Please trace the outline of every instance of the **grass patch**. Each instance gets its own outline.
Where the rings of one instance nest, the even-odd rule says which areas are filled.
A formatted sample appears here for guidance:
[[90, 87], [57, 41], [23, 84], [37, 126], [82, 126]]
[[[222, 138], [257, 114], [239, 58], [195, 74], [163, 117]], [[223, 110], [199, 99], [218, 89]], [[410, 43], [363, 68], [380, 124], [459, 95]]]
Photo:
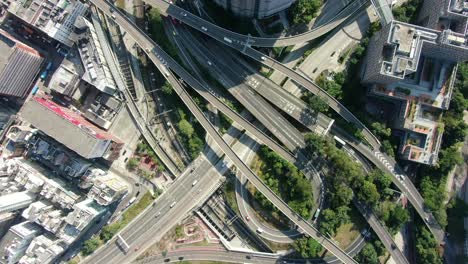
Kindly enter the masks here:
[[91, 238], [85, 241], [81, 250], [81, 253], [86, 256], [92, 254], [95, 250], [113, 237], [117, 232], [123, 228], [142, 212], [143, 210], [151, 204], [156, 197], [153, 197], [150, 192], [146, 192], [139, 201], [126, 210], [123, 214], [120, 220], [114, 223], [104, 226], [101, 231], [100, 235], [95, 235]]
[[229, 175], [231, 176], [227, 179], [226, 183], [223, 188], [224, 190], [224, 192], [225, 198], [229, 206], [239, 215], [240, 215], [238, 207], [236, 200], [236, 196], [235, 183], [236, 179], [234, 175]]
[[125, 0], [116, 0], [115, 3], [115, 7], [116, 5], [119, 9], [124, 10], [125, 10]]

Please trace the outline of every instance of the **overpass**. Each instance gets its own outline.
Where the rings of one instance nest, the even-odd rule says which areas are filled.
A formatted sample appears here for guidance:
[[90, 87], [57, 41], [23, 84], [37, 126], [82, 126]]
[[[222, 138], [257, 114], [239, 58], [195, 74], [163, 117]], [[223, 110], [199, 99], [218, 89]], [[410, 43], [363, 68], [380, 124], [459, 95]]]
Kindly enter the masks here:
[[[216, 31], [220, 34], [230, 39], [235, 43], [246, 46], [267, 47], [281, 47], [299, 44], [310, 41], [323, 35], [329, 32], [342, 23], [354, 15], [368, 6], [369, 2], [368, 0], [355, 0], [350, 3], [342, 10], [322, 26], [318, 27], [304, 33], [292, 36], [275, 38], [261, 37], [252, 37], [254, 36], [240, 34], [220, 27], [210, 23], [205, 25], [206, 31]], [[173, 10], [174, 6], [167, 2], [160, 0], [147, 0], [146, 3], [152, 6], [157, 6], [161, 11], [166, 12], [170, 15], [178, 19], [179, 16], [184, 16], [184, 14], [191, 15], [180, 8]], [[200, 26], [199, 30], [202, 30]]]
[[[345, 263], [356, 263], [356, 261], [330, 240], [324, 236], [308, 222], [295, 212], [270, 189], [269, 189], [255, 173], [250, 170], [226, 143], [207, 119], [192, 99], [190, 95], [181, 86], [175, 85], [173, 88], [198, 121], [223, 152], [260, 192], [286, 216], [307, 234], [317, 240], [322, 246], [333, 254], [339, 259]], [[172, 83], [179, 83], [175, 76], [169, 72], [167, 68], [173, 69], [183, 80], [188, 73], [149, 38], [137, 26], [118, 10], [113, 7], [110, 3], [100, 0], [91, 0], [91, 2], [108, 16], [115, 17], [115, 21], [143, 48], [149, 57], [160, 71], [164, 73], [165, 77]]]

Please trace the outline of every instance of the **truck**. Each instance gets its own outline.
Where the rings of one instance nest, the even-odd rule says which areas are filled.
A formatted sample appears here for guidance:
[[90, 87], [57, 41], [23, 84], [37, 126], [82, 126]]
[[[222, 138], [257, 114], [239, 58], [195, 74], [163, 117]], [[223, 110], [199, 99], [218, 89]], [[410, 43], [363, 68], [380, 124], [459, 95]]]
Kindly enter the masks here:
[[341, 144], [343, 146], [347, 145], [346, 144], [346, 142], [340, 138], [336, 136], [334, 136], [334, 140]]
[[48, 71], [46, 70], [45, 70], [41, 73], [40, 78], [42, 80], [46, 79], [47, 75], [48, 75]]
[[232, 44], [232, 40], [226, 37], [224, 37], [224, 41], [225, 41]]
[[131, 205], [136, 201], [136, 197], [132, 197], [129, 201], [127, 205], [127, 207]]
[[317, 209], [313, 217], [314, 224], [316, 222], [320, 214], [320, 210], [321, 212], [320, 208], [317, 208]]

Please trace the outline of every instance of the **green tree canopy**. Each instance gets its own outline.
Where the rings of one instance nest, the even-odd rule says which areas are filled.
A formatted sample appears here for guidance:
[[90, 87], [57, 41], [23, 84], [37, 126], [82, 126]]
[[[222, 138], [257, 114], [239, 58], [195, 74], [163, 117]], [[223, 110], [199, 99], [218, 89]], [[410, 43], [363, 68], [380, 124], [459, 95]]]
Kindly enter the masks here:
[[189, 138], [193, 135], [194, 131], [194, 129], [193, 127], [187, 120], [183, 119], [179, 121], [178, 125], [179, 131], [180, 129], [181, 134], [188, 138]]
[[373, 245], [369, 243], [364, 246], [364, 247], [361, 251], [356, 258], [359, 263], [374, 264], [378, 264], [379, 262], [378, 255]]
[[303, 258], [314, 258], [318, 257], [323, 248], [322, 247], [317, 241], [311, 238], [299, 238], [301, 239], [296, 239], [294, 242], [293, 247], [299, 255]]
[[322, 4], [322, 0], [297, 0], [291, 7], [289, 12], [291, 17], [294, 24], [299, 24], [308, 23], [317, 15], [317, 11], [318, 11]]

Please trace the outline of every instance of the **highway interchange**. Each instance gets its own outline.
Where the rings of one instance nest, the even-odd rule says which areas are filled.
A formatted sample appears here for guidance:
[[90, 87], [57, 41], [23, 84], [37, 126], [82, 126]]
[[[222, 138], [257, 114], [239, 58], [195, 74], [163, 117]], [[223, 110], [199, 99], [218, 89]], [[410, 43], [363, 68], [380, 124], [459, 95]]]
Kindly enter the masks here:
[[[253, 185], [263, 194], [284, 214], [309, 235], [313, 237], [317, 240], [328, 250], [345, 263], [357, 263], [329, 239], [323, 236], [312, 226], [298, 215], [286, 204], [280, 199], [247, 167], [224, 141], [218, 133], [213, 127], [183, 88], [174, 86], [175, 91], [205, 129], [209, 135], [242, 173], [246, 176]], [[169, 73], [165, 65], [169, 64], [169, 67], [175, 71], [181, 67], [154, 43], [127, 18], [109, 3], [97, 0], [90, 1], [109, 16], [114, 16], [117, 23], [124, 28], [147, 53], [150, 58], [172, 83], [178, 82], [173, 75]], [[183, 71], [179, 71], [181, 78], [184, 80]]]
[[[115, 21], [128, 32], [144, 50], [155, 64], [165, 75], [173, 85], [176, 91], [211, 137], [226, 155], [245, 176], [289, 218], [293, 221], [307, 233], [318, 240], [326, 248], [345, 263], [356, 263], [352, 258], [332, 242], [323, 236], [312, 226], [298, 216], [265, 185], [261, 181], [242, 161], [224, 141], [197, 107], [183, 88], [178, 79], [169, 72], [168, 67], [201, 94], [205, 91], [205, 97], [210, 103], [218, 101], [216, 107], [240, 124], [249, 131], [255, 131], [255, 136], [259, 135], [260, 141], [271, 147], [274, 151], [278, 151], [291, 162], [296, 160], [292, 153], [280, 146], [254, 126], [227, 107], [215, 97], [205, 90], [203, 86], [192, 77], [165, 53], [120, 12], [115, 10], [110, 4], [101, 0], [90, 1], [109, 16], [115, 16]], [[149, 221], [154, 226], [158, 223], [159, 230], [152, 230], [152, 233], [164, 234], [162, 228], [166, 228], [164, 221], [171, 218], [165, 216], [177, 211], [188, 212], [193, 208], [193, 200], [199, 201], [197, 205], [206, 198], [210, 191], [218, 185], [221, 177], [219, 173], [212, 173], [212, 177], [203, 176], [199, 178], [204, 183], [197, 194], [191, 186], [193, 178], [189, 175], [202, 175], [186, 170], [170, 188], [174, 188], [170, 194], [177, 194], [178, 190], [179, 196], [168, 198], [169, 195], [163, 195], [155, 202], [155, 206], [135, 220], [135, 222], [149, 224]], [[146, 241], [138, 236], [142, 232], [141, 228], [124, 229], [121, 234], [125, 240], [135, 241], [132, 246], [137, 250], [124, 255], [115, 245], [111, 247], [112, 241], [106, 246], [87, 260], [90, 263], [112, 257], [113, 261], [135, 259], [140, 249], [150, 246], [137, 241]], [[389, 171], [393, 174], [403, 174], [389, 158], [378, 152], [374, 152], [367, 146], [361, 143], [354, 143], [355, 139], [350, 139], [342, 131], [332, 128], [333, 133], [339, 134], [351, 142], [353, 147], [362, 153], [376, 165], [385, 171]], [[415, 206], [419, 213], [426, 216], [424, 218], [432, 229], [436, 229], [437, 227], [430, 214], [418, 210], [418, 206], [423, 210], [422, 199], [412, 184], [397, 180], [396, 184], [404, 191], [409, 190], [408, 198]], [[303, 138], [296, 133], [293, 126], [282, 140], [274, 133], [276, 137], [292, 151], [304, 145]], [[245, 46], [237, 46], [237, 50], [250, 51], [260, 61], [270, 66], [280, 64], [265, 56], [258, 57], [257, 51]], [[196, 172], [202, 164], [208, 166], [211, 161], [203, 160], [199, 157]], [[298, 75], [297, 79], [306, 79], [305, 87], [312, 83], [315, 89], [319, 89], [309, 80], [293, 71]], [[295, 116], [306, 108], [302, 105], [302, 110], [298, 108], [289, 112]], [[249, 88], [254, 88], [259, 76], [254, 76]], [[179, 219], [186, 215], [174, 214], [171, 219]], [[181, 207], [172, 211], [166, 206], [175, 202], [174, 209]], [[274, 125], [275, 121], [262, 120], [266, 123]], [[336, 108], [340, 111], [343, 107], [337, 102]], [[279, 130], [289, 122], [282, 124], [277, 124]], [[238, 84], [226, 83], [232, 87]], [[158, 218], [155, 222], [154, 215], [158, 214]], [[245, 100], [243, 104], [248, 104], [249, 100]], [[276, 111], [269, 109], [264, 109], [263, 111]], [[255, 90], [261, 94], [263, 90]], [[238, 80], [241, 86], [243, 80]], [[288, 101], [295, 101], [293, 97]], [[262, 102], [260, 105], [269, 105]], [[378, 145], [378, 140], [373, 143]], [[386, 162], [381, 162], [383, 157]], [[261, 83], [267, 83], [263, 79]], [[297, 99], [296, 104], [301, 103]], [[225, 82], [231, 81], [226, 78]], [[166, 205], [165, 209], [160, 207]], [[186, 18], [189, 16], [180, 15]]]

